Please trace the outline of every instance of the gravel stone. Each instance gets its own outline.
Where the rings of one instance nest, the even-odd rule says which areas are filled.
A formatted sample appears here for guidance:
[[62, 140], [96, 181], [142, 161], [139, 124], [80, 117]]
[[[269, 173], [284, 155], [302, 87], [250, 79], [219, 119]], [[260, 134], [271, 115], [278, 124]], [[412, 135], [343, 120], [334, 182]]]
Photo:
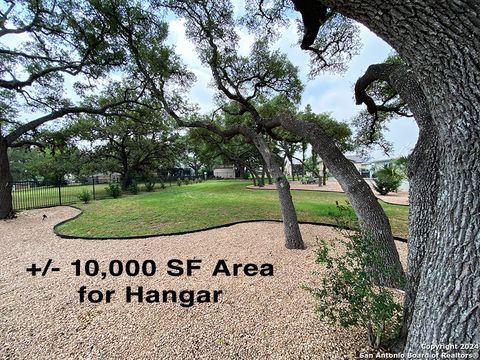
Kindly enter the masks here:
[[[291, 190], [308, 190], [313, 191], [336, 192], [344, 192], [337, 180], [328, 180], [326, 185], [318, 186], [318, 184], [302, 184], [301, 181], [289, 181]], [[366, 180], [370, 186], [376, 197], [382, 200], [387, 203], [399, 205], [409, 205], [409, 193], [407, 192], [401, 191], [390, 193], [386, 195], [380, 195], [373, 187], [373, 180]], [[247, 188], [254, 189], [265, 190], [269, 190], [276, 189], [275, 184], [266, 184], [262, 187], [259, 187], [251, 185], [248, 185]]]
[[[284, 248], [282, 224], [270, 222], [241, 224], [203, 232], [178, 236], [163, 236], [147, 239], [94, 241], [62, 239], [54, 235], [52, 229], [55, 224], [77, 214], [78, 210], [67, 206], [21, 212], [15, 220], [0, 221], [0, 358], [7, 359], [353, 359], [358, 351], [366, 351], [366, 333], [360, 330], [346, 330], [320, 321], [313, 311], [315, 303], [311, 295], [300, 288], [301, 284], [315, 285], [319, 278], [311, 273], [324, 271], [315, 261], [316, 237], [327, 239], [339, 238], [339, 234], [332, 228], [310, 225], [300, 225], [307, 250], [288, 250]], [[196, 304], [188, 309], [172, 303], [147, 304], [126, 303], [124, 297], [125, 286], [142, 286], [146, 289], [199, 290], [224, 290], [218, 304]], [[157, 265], [157, 274], [152, 277], [107, 276], [103, 281], [100, 277], [75, 276], [71, 261], [99, 260], [101, 270], [106, 269], [110, 260], [153, 259]], [[251, 276], [210, 276], [214, 266], [219, 259], [226, 259], [229, 263], [271, 263], [274, 267], [274, 277]], [[202, 268], [191, 276], [172, 277], [166, 274], [166, 261], [174, 259], [202, 259]], [[89, 289], [116, 289], [116, 294], [110, 304], [80, 303], [77, 291], [83, 284]], [[43, 267], [49, 258], [62, 271], [33, 276], [25, 270], [33, 263]], [[406, 244], [397, 242], [402, 261], [406, 258]]]

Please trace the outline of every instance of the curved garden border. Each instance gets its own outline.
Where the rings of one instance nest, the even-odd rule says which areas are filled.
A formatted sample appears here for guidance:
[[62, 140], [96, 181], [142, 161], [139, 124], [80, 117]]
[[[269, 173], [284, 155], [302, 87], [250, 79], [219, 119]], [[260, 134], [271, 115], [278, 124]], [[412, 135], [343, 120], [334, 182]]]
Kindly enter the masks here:
[[[269, 222], [282, 223], [282, 220], [268, 220], [270, 219], [263, 220], [259, 219], [251, 220], [245, 220], [219, 225], [190, 231], [186, 231], [162, 234], [154, 234], [134, 236], [116, 237], [118, 236], [108, 237], [86, 237], [69, 235], [63, 234], [58, 231], [58, 227], [68, 222], [76, 219], [82, 215], [84, 211], [78, 207], [70, 205], [67, 206], [80, 211], [80, 213], [70, 218], [57, 223], [53, 228], [54, 234], [61, 238], [66, 239], [95, 240], [124, 240], [143, 239], [147, 239], [155, 237], [170, 236], [182, 235], [196, 233], [211, 230], [233, 226], [239, 224], [261, 222]], [[303, 224], [324, 226], [334, 228], [338, 228], [338, 226], [331, 224], [317, 222], [299, 221], [299, 224]], [[394, 239], [402, 242], [407, 243], [407, 239], [394, 236]]]

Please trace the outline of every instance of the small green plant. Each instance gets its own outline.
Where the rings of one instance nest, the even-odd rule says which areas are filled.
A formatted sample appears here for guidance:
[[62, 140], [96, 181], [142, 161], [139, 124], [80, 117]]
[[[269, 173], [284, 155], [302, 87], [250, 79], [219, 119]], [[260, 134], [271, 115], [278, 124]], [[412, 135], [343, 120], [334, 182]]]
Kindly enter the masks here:
[[[376, 285], [379, 279], [388, 277], [400, 284], [404, 283], [403, 274], [397, 269], [391, 269], [385, 268], [384, 256], [385, 252], [366, 232], [357, 226], [353, 226], [354, 230], [345, 230], [353, 227], [343, 224], [343, 229], [339, 230], [347, 240], [337, 239], [329, 245], [325, 240], [320, 240], [317, 252], [317, 263], [324, 265], [326, 270], [317, 289], [307, 286], [301, 286], [310, 292], [318, 301], [315, 310], [319, 317], [333, 323], [337, 323], [346, 328], [357, 326], [363, 327], [367, 330], [369, 346], [377, 350], [384, 341], [397, 335], [401, 325], [402, 306], [396, 302], [390, 289]], [[343, 249], [337, 252], [342, 255], [332, 256], [330, 248], [338, 248], [339, 243]], [[341, 213], [347, 207], [340, 207]], [[340, 223], [345, 221], [341, 218]]]
[[181, 186], [182, 184], [182, 180], [179, 178], [177, 178], [177, 186]]
[[134, 179], [130, 185], [129, 184], [128, 190], [131, 194], [136, 195], [139, 193], [139, 188], [138, 184]]
[[148, 192], [153, 192], [155, 188], [155, 181], [152, 179], [147, 179], [145, 182], [145, 190]]
[[184, 180], [184, 184], [187, 185], [191, 184], [190, 183], [190, 179], [189, 178], [185, 178]]
[[78, 199], [84, 203], [85, 204], [89, 203], [91, 201], [92, 197], [91, 193], [87, 190], [85, 189], [77, 195]]
[[404, 177], [397, 167], [393, 165], [388, 164], [375, 172], [374, 185], [373, 185], [375, 190], [382, 195], [386, 195], [390, 192], [396, 192], [398, 189]]
[[113, 198], [117, 198], [121, 196], [121, 191], [120, 187], [118, 183], [112, 182], [113, 183], [109, 183], [108, 185], [105, 189], [108, 195], [112, 197]]

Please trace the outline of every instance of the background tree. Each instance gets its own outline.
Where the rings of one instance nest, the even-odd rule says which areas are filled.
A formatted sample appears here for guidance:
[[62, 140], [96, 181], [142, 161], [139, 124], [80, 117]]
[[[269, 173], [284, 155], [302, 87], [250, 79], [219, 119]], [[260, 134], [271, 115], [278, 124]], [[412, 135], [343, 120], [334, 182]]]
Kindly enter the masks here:
[[[299, 114], [299, 118], [312, 123], [322, 128], [328, 137], [333, 141], [340, 151], [344, 152], [351, 151], [355, 148], [351, 139], [352, 133], [348, 124], [334, 120], [328, 113], [318, 114], [313, 113], [311, 106], [308, 103], [305, 110]], [[322, 161], [323, 185], [326, 185], [328, 174], [326, 164]], [[316, 158], [317, 153], [312, 150], [312, 157]]]
[[[280, 126], [308, 140], [322, 156], [351, 201], [361, 222], [381, 245], [386, 264], [392, 264], [401, 271], [399, 256], [394, 244], [390, 225], [384, 212], [370, 188], [365, 182], [351, 162], [346, 158], [322, 129], [308, 122], [299, 121], [288, 113], [271, 119], [264, 119], [260, 116], [255, 115], [256, 110], [248, 100], [252, 99], [256, 96], [268, 96], [272, 91], [277, 93], [280, 86], [292, 85], [291, 81], [299, 81], [292, 77], [276, 78], [286, 72], [292, 75], [292, 67], [286, 60], [285, 56], [271, 56], [268, 51], [268, 42], [264, 39], [259, 39], [252, 48], [252, 55], [248, 58], [234, 56], [236, 47], [232, 41], [236, 39], [236, 33], [225, 29], [233, 29], [231, 17], [231, 7], [228, 1], [214, 4], [208, 1], [196, 2], [165, 2], [164, 5], [174, 9], [190, 19], [187, 35], [200, 40], [199, 47], [201, 58], [206, 65], [210, 66], [215, 83], [225, 97], [236, 102], [241, 106], [238, 115], [251, 114], [257, 130], [267, 132], [272, 128]], [[248, 140], [253, 142], [264, 158], [265, 162], [272, 167], [272, 176], [282, 180], [277, 182], [288, 248], [301, 243], [296, 240], [301, 238], [291, 197], [288, 183], [262, 137], [251, 128], [242, 126], [222, 131], [210, 123], [184, 123], [177, 115], [177, 122], [184, 126], [193, 126], [206, 128], [228, 138], [241, 132]], [[394, 279], [383, 278], [377, 280], [379, 284], [398, 286]], [[251, 89], [252, 94], [242, 98], [242, 91]], [[287, 90], [286, 95], [294, 100], [295, 92]], [[222, 40], [219, 47], [215, 40], [217, 37]], [[148, 67], [144, 66], [143, 74], [147, 76], [145, 71]], [[158, 90], [160, 98], [163, 91]], [[170, 107], [164, 103], [165, 108]]]
[[203, 143], [202, 148], [206, 157], [213, 160], [218, 164], [233, 164], [237, 170], [237, 176], [246, 178], [251, 177], [255, 185], [261, 185], [264, 181], [260, 176], [259, 171], [264, 165], [263, 160], [256, 149], [252, 144], [247, 143], [238, 137], [227, 140], [205, 129], [198, 128], [196, 129], [189, 129], [197, 134], [197, 139]]
[[[110, 172], [119, 172], [122, 176], [122, 188], [127, 190], [135, 177], [142, 177], [147, 178], [155, 174], [160, 167], [173, 167], [175, 160], [175, 153], [177, 146], [178, 133], [169, 126], [163, 113], [155, 108], [155, 105], [147, 100], [142, 100], [146, 104], [150, 102], [149, 106], [141, 105], [129, 106], [121, 111], [126, 115], [105, 116], [95, 115], [84, 116], [80, 118], [71, 126], [70, 131], [75, 134], [78, 140], [88, 140], [91, 145], [91, 151], [95, 157], [106, 161], [104, 168]], [[112, 101], [107, 98], [98, 101]]]
[[188, 129], [187, 133], [180, 139], [179, 148], [181, 152], [179, 160], [184, 164], [194, 170], [194, 175], [196, 176], [201, 175], [199, 170], [204, 169], [212, 170], [218, 157], [218, 150], [213, 149], [212, 147], [206, 139], [206, 133], [200, 129], [195, 129]]
[[70, 174], [74, 175], [78, 175], [78, 170], [82, 164], [81, 154], [79, 150], [75, 148], [70, 148], [59, 150], [52, 152], [52, 148], [47, 145], [40, 149], [36, 147], [26, 148], [14, 148], [9, 150], [9, 155], [11, 166], [12, 177], [17, 181], [33, 181], [43, 184], [55, 184], [66, 181], [66, 175]]
[[[284, 171], [285, 162], [288, 160], [291, 166], [292, 172], [292, 178], [294, 175], [294, 165], [293, 160], [295, 156], [295, 153], [301, 149], [301, 139], [297, 137], [292, 136], [292, 134], [280, 128], [269, 130], [268, 136], [272, 139], [271, 143], [273, 152], [277, 155], [282, 166], [282, 171]], [[276, 116], [280, 113], [287, 112], [292, 114], [296, 114], [296, 105], [287, 97], [281, 94], [269, 99], [262, 99], [259, 104], [259, 112], [263, 118], [270, 118]]]
[[[125, 49], [120, 42], [115, 41], [116, 29], [109, 24], [102, 21], [98, 2], [48, 1], [28, 1], [7, 2], [0, 12], [0, 61], [0, 219], [13, 216], [12, 203], [12, 179], [8, 157], [8, 148], [33, 144], [31, 136], [35, 129], [46, 123], [69, 115], [85, 112], [101, 114], [112, 111], [116, 104], [109, 104], [87, 107], [75, 104], [66, 95], [64, 84], [66, 79], [73, 82], [76, 96], [81, 97], [96, 88], [96, 83], [106, 78], [112, 70], [126, 70], [127, 59]], [[126, 96], [122, 101], [123, 103], [130, 97]]]

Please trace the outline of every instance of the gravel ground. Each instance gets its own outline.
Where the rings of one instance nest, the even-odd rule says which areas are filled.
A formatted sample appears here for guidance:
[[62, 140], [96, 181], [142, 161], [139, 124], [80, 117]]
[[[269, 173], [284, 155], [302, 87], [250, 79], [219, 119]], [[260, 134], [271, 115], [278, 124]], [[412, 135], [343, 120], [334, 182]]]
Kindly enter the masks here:
[[[188, 235], [132, 240], [94, 241], [61, 239], [52, 234], [53, 225], [76, 214], [77, 210], [66, 206], [21, 212], [17, 219], [0, 222], [0, 359], [258, 359], [326, 359], [355, 358], [355, 353], [365, 348], [365, 333], [357, 330], [344, 330], [319, 321], [313, 311], [314, 301], [307, 292], [299, 288], [300, 283], [314, 285], [317, 278], [312, 272], [322, 270], [314, 262], [315, 237], [334, 238], [339, 235], [331, 228], [303, 224], [301, 228], [308, 248], [303, 251], [286, 250], [283, 246], [282, 224], [268, 222], [244, 224]], [[197, 304], [188, 308], [173, 303], [143, 304], [125, 302], [125, 290], [127, 286], [142, 286], [146, 289], [199, 290], [224, 290], [218, 304]], [[96, 259], [104, 270], [110, 260], [151, 259], [156, 261], [158, 269], [155, 276], [89, 278], [84, 275], [76, 277], [71, 262], [77, 259], [85, 260]], [[211, 276], [212, 269], [219, 259], [225, 259], [230, 263], [271, 263], [274, 267], [274, 277], [242, 276], [237, 277]], [[166, 262], [172, 259], [202, 259], [202, 268], [192, 276], [171, 277], [166, 274]], [[116, 293], [109, 304], [80, 304], [78, 290], [83, 284], [89, 289], [115, 289]], [[50, 258], [62, 271], [32, 277], [25, 269], [33, 263], [43, 267]], [[406, 244], [397, 243], [402, 259], [406, 257]]]
[[[318, 186], [318, 184], [302, 184], [301, 181], [290, 181], [290, 186], [292, 190], [309, 190], [314, 191], [337, 192], [343, 192], [343, 191], [339, 183], [335, 180], [329, 180], [326, 185]], [[387, 195], [381, 195], [373, 189], [371, 182], [367, 182], [372, 188], [372, 190], [377, 197], [385, 202], [392, 204], [403, 205], [408, 205], [409, 203], [408, 192], [404, 192], [400, 191], [395, 193], [390, 193]], [[266, 189], [268, 190], [276, 188], [275, 185], [265, 184], [265, 186], [260, 188], [252, 185], [248, 185], [247, 188], [254, 189]]]

